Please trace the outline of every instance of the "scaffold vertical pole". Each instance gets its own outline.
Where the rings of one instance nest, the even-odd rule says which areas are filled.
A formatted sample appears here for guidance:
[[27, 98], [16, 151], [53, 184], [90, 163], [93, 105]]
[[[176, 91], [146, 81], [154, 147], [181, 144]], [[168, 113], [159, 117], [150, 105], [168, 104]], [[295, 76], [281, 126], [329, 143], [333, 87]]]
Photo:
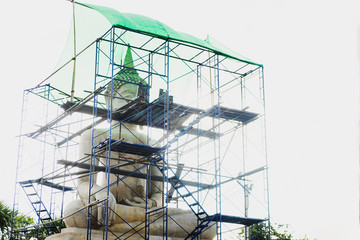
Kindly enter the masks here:
[[[199, 64], [197, 67], [197, 96], [196, 100], [197, 108], [200, 108], [200, 104], [199, 101], [201, 93], [201, 67]], [[196, 138], [197, 144], [196, 142], [197, 148], [197, 166], [196, 164], [197, 169], [200, 169], [200, 120], [199, 123], [197, 125], [197, 140]], [[197, 202], [200, 202], [200, 183], [201, 175], [200, 177], [201, 172], [199, 171], [197, 171], [197, 189], [196, 198]], [[201, 207], [197, 206], [196, 213], [198, 213], [199, 215], [200, 208]], [[199, 226], [200, 222], [199, 219], [197, 219], [197, 223]]]
[[219, 56], [217, 53], [214, 57], [214, 83], [215, 81], [214, 88], [215, 86], [214, 92], [216, 89], [217, 99], [217, 107], [216, 112], [217, 110], [216, 119], [217, 133], [219, 137], [216, 138], [214, 142], [215, 152], [215, 176], [216, 182], [215, 180], [216, 188], [216, 213], [219, 214], [218, 227], [218, 239], [221, 240], [222, 238], [222, 219], [221, 212], [222, 214], [221, 207], [222, 206], [221, 199], [221, 163], [220, 146], [221, 142], [220, 135], [221, 131], [220, 130], [220, 105], [221, 101], [220, 90], [220, 79], [219, 60]]
[[[42, 160], [41, 165], [41, 178], [43, 178], [44, 174], [45, 163], [46, 155], [47, 139], [48, 131], [44, 131], [43, 134], [43, 138], [42, 142], [43, 142], [40, 149], [40, 154], [39, 159], [41, 159]], [[37, 211], [38, 220], [37, 222], [39, 226], [43, 223], [41, 213], [47, 209], [43, 209], [41, 208], [43, 207], [45, 208], [45, 203], [41, 204], [38, 204], [38, 213]], [[45, 118], [45, 122], [48, 123], [48, 119], [49, 101], [46, 101], [46, 103], [43, 110], [43, 113], [42, 113]], [[39, 201], [43, 203], [43, 185], [39, 183], [36, 190], [39, 194]], [[49, 98], [50, 91], [49, 84], [47, 84], [43, 87], [45, 88], [43, 97], [46, 99], [50, 99]], [[40, 227], [37, 227], [37, 237], [39, 237], [40, 231]], [[46, 226], [45, 229], [47, 229]]]
[[[166, 146], [168, 145], [169, 141], [169, 126], [170, 122], [169, 115], [169, 97], [170, 85], [169, 87], [170, 81], [170, 72], [169, 74], [170, 68], [169, 69], [170, 61], [170, 42], [167, 40], [165, 43], [165, 67], [166, 85], [167, 89], [166, 92], [166, 119], [164, 122], [166, 125], [166, 131], [165, 129], [166, 137]], [[165, 216], [163, 229], [165, 230], [165, 239], [168, 239], [168, 207], [169, 199], [168, 195], [169, 189], [169, 148], [167, 148], [165, 152], [166, 175], [165, 180], [166, 180], [164, 189], [165, 193], [165, 201], [166, 199], [165, 206]]]
[[[242, 158], [243, 166], [242, 170], [245, 174], [246, 170], [247, 146], [246, 129], [246, 125], [243, 125], [241, 129], [242, 152]], [[244, 215], [246, 219], [248, 216], [249, 200], [249, 196], [246, 177], [245, 175], [242, 181], [244, 183], [242, 184], [244, 195]], [[240, 92], [241, 98], [241, 109], [244, 109], [246, 105], [246, 91], [245, 80], [242, 76], [240, 79], [241, 93]], [[245, 240], [249, 240], [250, 236], [249, 235], [249, 227], [245, 226], [244, 230]]]
[[26, 115], [27, 96], [26, 91], [23, 91], [23, 98], [21, 110], [20, 122], [20, 126], [18, 144], [18, 151], [17, 156], [16, 171], [15, 176], [14, 191], [13, 208], [11, 222], [11, 229], [10, 240], [15, 239], [14, 226], [15, 213], [18, 211], [19, 193], [18, 179], [19, 169], [21, 165], [23, 159], [24, 141], [25, 136], [22, 136], [23, 132], [23, 126]]
[[[97, 114], [97, 98], [98, 98], [97, 94], [94, 94], [93, 99], [92, 125], [91, 132], [91, 153], [90, 160], [89, 179], [88, 200], [88, 204], [92, 203], [91, 202], [91, 190], [93, 185], [95, 181], [94, 178], [95, 178], [94, 174], [96, 158], [95, 154], [94, 145], [95, 131], [95, 127], [96, 121], [95, 121]], [[97, 87], [97, 80], [99, 68], [99, 55], [101, 39], [96, 40], [95, 61], [94, 82], [94, 91], [96, 91]], [[90, 240], [92, 235], [91, 226], [93, 225], [92, 220], [93, 222], [92, 215], [92, 208], [93, 208], [90, 204], [87, 210], [87, 240]]]
[[73, 42], [74, 46], [73, 50], [74, 54], [73, 63], [73, 73], [72, 80], [71, 95], [71, 99], [72, 103], [74, 101], [75, 83], [76, 65], [76, 32], [75, 11], [75, 3], [76, 2], [72, 1], [73, 8]]
[[[110, 119], [109, 126], [109, 139], [112, 139], [113, 115], [112, 117], [113, 106], [114, 86], [115, 56], [115, 27], [112, 27], [111, 38], [110, 51], [111, 71], [110, 96], [109, 98], [110, 102], [110, 106], [108, 107], [109, 121]], [[110, 177], [111, 163], [111, 144], [107, 144], [106, 159], [106, 163], [105, 165], [106, 169], [107, 183], [106, 194], [107, 198], [105, 202], [104, 217], [103, 219], [104, 223], [105, 240], [109, 239], [108, 238], [108, 232], [109, 216], [109, 212], [113, 210], [109, 209], [110, 189], [110, 184], [111, 184], [110, 180], [111, 176]], [[121, 124], [119, 127], [121, 128]]]
[[271, 240], [271, 228], [270, 209], [270, 205], [269, 200], [270, 196], [269, 189], [269, 185], [268, 164], [267, 146], [266, 127], [266, 105], [264, 81], [264, 68], [265, 67], [261, 66], [260, 71], [259, 82], [260, 80], [260, 93], [261, 99], [263, 103], [263, 116], [261, 121], [262, 125], [263, 139], [263, 144], [265, 156], [265, 166], [266, 164], [265, 173], [265, 195], [267, 207], [267, 239]]

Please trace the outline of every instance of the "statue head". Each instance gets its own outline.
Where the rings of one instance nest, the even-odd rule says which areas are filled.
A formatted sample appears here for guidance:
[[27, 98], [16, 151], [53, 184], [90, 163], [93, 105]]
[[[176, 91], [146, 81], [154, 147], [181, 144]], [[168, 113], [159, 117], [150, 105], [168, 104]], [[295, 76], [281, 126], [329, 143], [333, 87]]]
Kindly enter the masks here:
[[[132, 100], [133, 100], [138, 96], [143, 96], [147, 100], [147, 90], [148, 88], [146, 82], [139, 75], [136, 69], [134, 69], [134, 64], [131, 51], [130, 46], [128, 46], [124, 61], [124, 65], [114, 78], [113, 82], [112, 103], [112, 109], [113, 111], [125, 105]], [[110, 103], [111, 86], [110, 83], [105, 93], [105, 98], [106, 104], [109, 109]]]

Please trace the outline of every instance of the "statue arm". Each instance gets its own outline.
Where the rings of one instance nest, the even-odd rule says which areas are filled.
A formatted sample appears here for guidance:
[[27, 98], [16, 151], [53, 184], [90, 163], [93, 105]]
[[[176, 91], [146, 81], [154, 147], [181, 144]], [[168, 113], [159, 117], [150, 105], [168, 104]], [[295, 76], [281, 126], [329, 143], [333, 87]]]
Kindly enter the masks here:
[[[91, 195], [89, 195], [90, 185], [90, 176], [87, 176], [79, 178], [77, 184], [77, 191], [79, 196], [82, 201], [87, 201], [82, 203], [87, 204], [90, 196], [90, 202], [97, 201], [103, 201], [107, 199], [109, 203], [109, 207], [115, 211], [116, 201], [115, 197], [109, 192], [109, 196], [107, 192], [107, 188], [102, 188], [100, 185], [96, 184], [97, 180], [97, 174], [94, 174], [93, 176], [91, 188]], [[91, 160], [88, 154], [90, 154], [92, 150], [92, 131], [91, 130], [84, 132], [81, 136], [79, 149], [79, 153], [80, 159], [86, 159], [85, 163], [89, 165]], [[101, 207], [98, 210], [98, 219], [101, 223], [103, 219], [103, 213], [105, 208]], [[109, 224], [115, 217], [113, 211], [109, 210]], [[94, 139], [93, 144], [95, 145], [103, 139]], [[99, 162], [96, 158], [95, 165], [99, 165]]]
[[[92, 151], [92, 131], [91, 129], [86, 131], [81, 135], [79, 145], [79, 158], [81, 162], [85, 159], [84, 163], [86, 164], [90, 164], [91, 160], [90, 155]], [[84, 196], [85, 195], [80, 190], [80, 186], [87, 184], [87, 187], [88, 185], [90, 180], [90, 176], [88, 174], [87, 176], [79, 178], [77, 184], [78, 189], [79, 191], [80, 197]], [[95, 182], [96, 184], [97, 178], [97, 174], [94, 174], [93, 178], [94, 176], [93, 182]], [[98, 165], [99, 162], [98, 159], [95, 159], [95, 165]], [[85, 191], [84, 187], [81, 187], [82, 191], [84, 189]], [[96, 141], [100, 143], [100, 140]], [[87, 194], [88, 192], [88, 188], [87, 189]], [[86, 194], [86, 198], [88, 197]]]
[[[153, 207], [159, 207], [163, 206], [163, 193], [164, 189], [163, 182], [157, 181], [153, 181], [151, 185], [152, 185], [150, 192], [150, 198], [155, 206]], [[160, 170], [156, 167], [155, 166], [151, 166], [151, 174], [154, 176], [162, 176], [162, 174]]]
[[[162, 207], [163, 205], [163, 199], [164, 191], [163, 193], [164, 187], [163, 182], [159, 181], [152, 181], [150, 185], [149, 183], [150, 189], [148, 203], [148, 208], [158, 207]], [[145, 206], [144, 199], [138, 197], [134, 197], [135, 204], [134, 202], [127, 201], [129, 202], [126, 203], [132, 206], [133, 206], [145, 208]], [[150, 166], [151, 175], [154, 176], [163, 176], [163, 173], [155, 166]], [[154, 145], [155, 142], [153, 140], [149, 140], [151, 141], [151, 145]]]

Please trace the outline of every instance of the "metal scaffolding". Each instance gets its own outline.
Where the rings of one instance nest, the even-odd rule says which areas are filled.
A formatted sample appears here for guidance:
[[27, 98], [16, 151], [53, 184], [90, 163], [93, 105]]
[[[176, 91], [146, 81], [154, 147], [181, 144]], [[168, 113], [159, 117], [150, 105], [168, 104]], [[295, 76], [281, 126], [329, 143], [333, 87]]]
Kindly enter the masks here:
[[[183, 239], [201, 239], [203, 233], [216, 227], [216, 239], [222, 239], [229, 235], [240, 239], [239, 231], [243, 230], [245, 239], [249, 239], [249, 229], [253, 224], [265, 223], [269, 240], [270, 221], [267, 155], [266, 151], [264, 86], [263, 65], [242, 61], [199, 46], [170, 39], [165, 39], [113, 25], [104, 35], [96, 40], [95, 55], [95, 69], [93, 89], [81, 89], [89, 95], [85, 97], [73, 97], [73, 91], [60, 90], [49, 83], [25, 90], [19, 146], [16, 190], [14, 198], [14, 211], [28, 205], [37, 219], [37, 225], [29, 229], [13, 229], [13, 239], [21, 239], [30, 233], [41, 240], [44, 235], [60, 233], [63, 219], [65, 206], [71, 199], [76, 198], [78, 191], [76, 181], [80, 179], [89, 179], [88, 201], [83, 204], [88, 220], [85, 234], [89, 240], [102, 233], [102, 239], [151, 239], [154, 222], [162, 224], [162, 238], [168, 239], [170, 222], [176, 222], [169, 213], [170, 208], [189, 210], [197, 220], [197, 224]], [[144, 203], [144, 222], [136, 226], [117, 213], [110, 202], [114, 185], [125, 184], [132, 178], [143, 179], [145, 196], [138, 196]], [[78, 151], [81, 137], [86, 133], [91, 133], [91, 151], [80, 157]], [[113, 230], [109, 223], [113, 215], [128, 225], [128, 229], [120, 233]], [[117, 92], [120, 85], [137, 88], [137, 97], [128, 99]], [[149, 208], [150, 194], [155, 189], [163, 195], [161, 206]], [[27, 120], [28, 103], [36, 109], [42, 108], [42, 116], [32, 114]], [[100, 173], [106, 180], [101, 189], [94, 188]], [[94, 196], [101, 191], [106, 191], [106, 198], [94, 200]], [[122, 131], [132, 134], [133, 141], [123, 140]], [[117, 109], [114, 101], [120, 97], [124, 104]], [[125, 60], [118, 56], [119, 49], [126, 53]], [[103, 209], [101, 217], [93, 215], [99, 208]], [[31, 160], [39, 171], [32, 170]], [[136, 195], [137, 190], [127, 186]], [[45, 233], [38, 230], [43, 225]], [[32, 174], [26, 174], [29, 168]], [[26, 195], [28, 203], [23, 201]]]

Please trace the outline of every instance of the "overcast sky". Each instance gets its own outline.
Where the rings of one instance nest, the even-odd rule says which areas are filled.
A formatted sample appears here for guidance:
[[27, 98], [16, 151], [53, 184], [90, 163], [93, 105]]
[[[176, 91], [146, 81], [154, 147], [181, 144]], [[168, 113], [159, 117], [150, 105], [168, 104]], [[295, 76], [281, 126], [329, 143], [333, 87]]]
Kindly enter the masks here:
[[[268, 148], [270, 171], [270, 201], [271, 215], [274, 222], [288, 224], [297, 235], [320, 239], [360, 239], [359, 228], [359, 82], [360, 1], [310, 1], [272, 0], [236, 1], [158, 1], [84, 0], [84, 2], [110, 6], [122, 12], [130, 12], [148, 16], [165, 23], [175, 29], [205, 39], [208, 34], [236, 51], [265, 66]], [[17, 148], [16, 137], [18, 133], [22, 90], [34, 86], [53, 71], [65, 45], [72, 17], [71, 4], [65, 0], [5, 1], [1, 10], [1, 55], [2, 83], [1, 143], [3, 172], [0, 176], [0, 199], [11, 205]]]

